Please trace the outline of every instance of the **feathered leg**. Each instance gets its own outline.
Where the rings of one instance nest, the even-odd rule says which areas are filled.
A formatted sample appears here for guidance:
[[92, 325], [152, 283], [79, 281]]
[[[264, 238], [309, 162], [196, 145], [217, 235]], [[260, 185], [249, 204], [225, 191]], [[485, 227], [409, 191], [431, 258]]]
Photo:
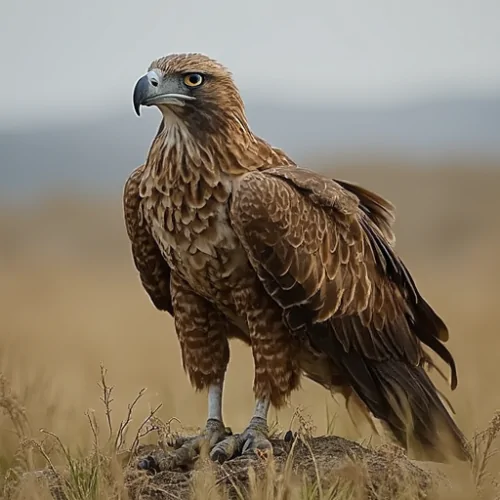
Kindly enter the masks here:
[[229, 351], [227, 331], [228, 325], [224, 317], [206, 300], [193, 292], [187, 284], [174, 273], [171, 278], [171, 287], [174, 310], [175, 326], [181, 348], [183, 365], [194, 387], [198, 390], [208, 390], [208, 414], [205, 428], [199, 436], [176, 442], [178, 447], [170, 461], [170, 467], [184, 466], [191, 462], [200, 452], [202, 446], [207, 444], [210, 449], [218, 442], [226, 437], [228, 433], [223, 423], [222, 410], [222, 398], [224, 378], [229, 358]]
[[268, 436], [267, 415], [271, 404], [277, 408], [283, 406], [292, 391], [298, 387], [300, 378], [300, 370], [297, 360], [297, 347], [288, 330], [283, 324], [282, 313], [275, 304], [261, 289], [259, 284], [232, 292], [239, 316], [246, 318], [255, 367], [254, 390], [256, 401], [254, 413], [247, 428], [239, 435], [229, 437], [219, 443], [213, 448], [211, 455], [213, 459], [222, 462], [242, 453], [261, 453], [268, 454], [273, 451]]

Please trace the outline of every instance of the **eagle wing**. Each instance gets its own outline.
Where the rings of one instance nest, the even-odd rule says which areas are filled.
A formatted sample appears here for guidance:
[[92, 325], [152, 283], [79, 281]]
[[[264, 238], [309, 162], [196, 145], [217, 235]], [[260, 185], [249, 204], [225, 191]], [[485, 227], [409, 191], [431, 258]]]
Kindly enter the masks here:
[[432, 362], [423, 350], [420, 341], [430, 347], [450, 366], [452, 389], [458, 384], [453, 357], [441, 342], [449, 338], [446, 326], [420, 295], [408, 271], [393, 249], [394, 236], [391, 227], [394, 217], [391, 205], [377, 195], [355, 185], [329, 179], [303, 168], [278, 167], [247, 174], [241, 177], [233, 194], [230, 213], [232, 225], [247, 253], [250, 261], [266, 290], [283, 309], [284, 318], [291, 330], [304, 335], [313, 348], [330, 356], [344, 371], [376, 415], [380, 390], [369, 367], [370, 362], [383, 363], [391, 360], [415, 367]]
[[140, 202], [139, 187], [141, 178], [145, 165], [141, 165], [132, 173], [125, 184], [123, 196], [123, 204], [126, 230], [131, 243], [133, 259], [140, 276], [142, 284], [156, 308], [163, 311], [168, 311], [173, 317], [173, 310], [170, 286], [170, 269], [167, 263], [163, 258], [159, 249], [153, 237], [149, 231], [140, 212]]

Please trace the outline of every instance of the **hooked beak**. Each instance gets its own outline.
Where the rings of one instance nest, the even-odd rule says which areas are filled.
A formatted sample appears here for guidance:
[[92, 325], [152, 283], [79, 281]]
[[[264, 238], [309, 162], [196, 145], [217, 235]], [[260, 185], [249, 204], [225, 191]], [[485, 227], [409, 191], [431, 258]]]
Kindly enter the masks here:
[[149, 106], [163, 104], [168, 104], [184, 106], [186, 101], [195, 100], [195, 97], [174, 92], [172, 90], [179, 90], [175, 81], [169, 80], [163, 80], [159, 71], [152, 70], [139, 79], [135, 86], [133, 94], [133, 103], [136, 114], [140, 117], [140, 106]]

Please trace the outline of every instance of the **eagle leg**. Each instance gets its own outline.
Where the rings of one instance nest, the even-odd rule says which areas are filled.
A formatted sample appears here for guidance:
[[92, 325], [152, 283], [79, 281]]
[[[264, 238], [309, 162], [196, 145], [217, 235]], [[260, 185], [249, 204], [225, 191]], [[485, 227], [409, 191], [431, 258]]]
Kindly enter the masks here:
[[270, 404], [269, 399], [259, 399], [257, 401], [254, 414], [247, 428], [240, 434], [230, 436], [216, 444], [212, 449], [210, 456], [213, 460], [222, 463], [235, 457], [235, 456], [254, 453], [261, 457], [263, 455], [268, 456], [272, 454], [272, 446], [268, 438], [268, 433], [267, 416]]
[[181, 446], [170, 455], [167, 469], [170, 470], [188, 466], [196, 460], [205, 446], [210, 450], [220, 441], [228, 437], [230, 431], [226, 429], [221, 421], [216, 419], [208, 419], [205, 428], [200, 435], [184, 440]]
[[211, 384], [208, 389], [208, 412], [207, 421], [204, 429], [198, 436], [177, 439], [174, 445], [175, 450], [167, 455], [159, 464], [151, 464], [145, 461], [140, 468], [151, 469], [157, 468], [162, 471], [188, 467], [193, 464], [196, 459], [205, 447], [210, 451], [219, 442], [231, 435], [231, 431], [224, 426], [222, 416], [222, 398], [223, 382]]

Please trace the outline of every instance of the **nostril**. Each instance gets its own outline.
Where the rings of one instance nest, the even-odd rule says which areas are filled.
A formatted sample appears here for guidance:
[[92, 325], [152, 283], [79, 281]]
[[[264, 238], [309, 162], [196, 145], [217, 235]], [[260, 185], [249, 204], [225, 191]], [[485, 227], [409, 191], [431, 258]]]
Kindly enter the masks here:
[[148, 81], [151, 86], [155, 87], [155, 88], [159, 86], [159, 81], [160, 83], [161, 77], [154, 71], [149, 71], [146, 76]]

